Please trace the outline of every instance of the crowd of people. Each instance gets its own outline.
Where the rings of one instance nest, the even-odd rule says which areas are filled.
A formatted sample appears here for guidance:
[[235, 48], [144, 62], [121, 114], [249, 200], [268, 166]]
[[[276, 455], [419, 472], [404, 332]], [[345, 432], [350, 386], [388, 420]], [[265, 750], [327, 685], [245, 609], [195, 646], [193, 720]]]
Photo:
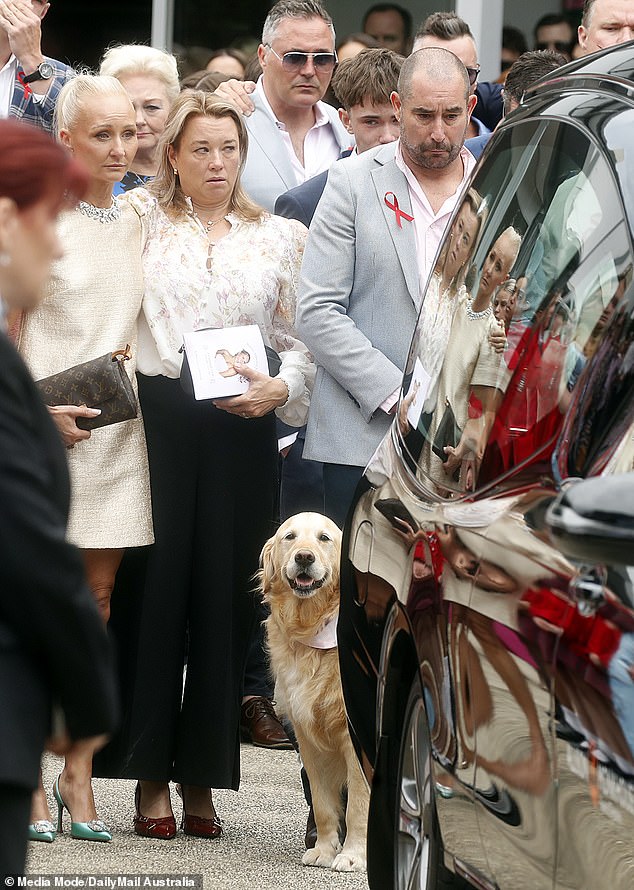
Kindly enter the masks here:
[[[468, 23], [453, 13], [432, 13], [415, 32], [410, 14], [395, 4], [378, 4], [366, 12], [358, 32], [337, 43], [332, 17], [318, 0], [279, 0], [268, 14], [254, 60], [229, 47], [215, 50], [204, 69], [181, 80], [175, 56], [140, 44], [108, 48], [98, 74], [79, 74], [41, 53], [41, 24], [49, 5], [38, 0], [1, 0], [0, 22], [0, 180], [0, 315], [8, 334], [0, 333], [0, 678], [3, 718], [0, 724], [0, 872], [23, 872], [27, 839], [52, 842], [68, 811], [73, 838], [106, 842], [113, 837], [92, 795], [92, 775], [135, 779], [133, 828], [138, 835], [168, 840], [177, 834], [170, 782], [182, 800], [182, 830], [210, 840], [223, 833], [211, 789], [240, 786], [240, 738], [266, 748], [291, 748], [294, 737], [275, 712], [262, 628], [265, 608], [252, 591], [260, 550], [280, 519], [309, 508], [343, 524], [364, 468], [395, 417], [410, 339], [417, 323], [429, 326], [429, 368], [453, 363], [481, 400], [476, 367], [504, 352], [510, 274], [521, 239], [512, 227], [499, 234], [472, 295], [467, 288], [467, 255], [487, 212], [481, 197], [467, 186], [473, 169], [501, 116], [514, 111], [527, 87], [571, 58], [634, 38], [633, 0], [587, 0], [577, 33], [566, 16], [550, 15], [537, 22], [531, 51], [507, 29], [500, 83], [479, 82], [478, 51]], [[242, 360], [234, 374], [245, 385], [238, 395], [196, 401], [181, 379], [184, 336], [201, 329], [257, 326], [270, 356], [268, 372]], [[58, 404], [45, 408], [34, 382], [122, 349], [139, 408], [136, 418], [90, 430], [98, 406]], [[51, 818], [38, 764], [45, 744], [66, 758], [53, 790], [58, 824]], [[459, 201], [461, 206], [435, 267], [434, 258]], [[117, 663], [112, 665], [105, 628], [116, 643]]]

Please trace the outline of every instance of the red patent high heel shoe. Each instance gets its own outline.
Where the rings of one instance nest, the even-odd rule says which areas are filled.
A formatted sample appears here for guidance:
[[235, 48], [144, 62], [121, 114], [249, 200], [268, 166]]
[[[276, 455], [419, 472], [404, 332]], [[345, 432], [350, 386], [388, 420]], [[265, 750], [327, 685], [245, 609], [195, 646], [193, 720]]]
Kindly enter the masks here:
[[150, 838], [170, 840], [176, 836], [176, 822], [173, 814], [165, 817], [149, 817], [142, 814], [140, 809], [141, 797], [141, 790], [140, 783], [137, 782], [135, 793], [135, 815], [133, 820], [134, 830], [137, 835]]
[[185, 835], [202, 838], [211, 839], [216, 839], [220, 837], [222, 833], [222, 823], [220, 819], [217, 815], [213, 806], [214, 814], [212, 818], [208, 818], [187, 814], [185, 804], [184, 793], [181, 785], [177, 785], [177, 792], [183, 800], [183, 813], [181, 827]]

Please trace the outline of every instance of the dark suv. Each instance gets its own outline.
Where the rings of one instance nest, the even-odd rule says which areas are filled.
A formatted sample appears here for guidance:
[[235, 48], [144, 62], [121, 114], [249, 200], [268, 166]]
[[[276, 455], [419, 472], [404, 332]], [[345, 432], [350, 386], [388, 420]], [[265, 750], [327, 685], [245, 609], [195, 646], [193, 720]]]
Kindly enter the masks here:
[[407, 363], [397, 418], [367, 469], [345, 529], [339, 642], [342, 679], [353, 741], [372, 790], [368, 839], [368, 873], [371, 890], [469, 886], [515, 890], [631, 890], [634, 886], [634, 390], [634, 302], [632, 237], [634, 218], [634, 43], [630, 43], [560, 69], [525, 96], [522, 105], [496, 131], [451, 222], [431, 276]]

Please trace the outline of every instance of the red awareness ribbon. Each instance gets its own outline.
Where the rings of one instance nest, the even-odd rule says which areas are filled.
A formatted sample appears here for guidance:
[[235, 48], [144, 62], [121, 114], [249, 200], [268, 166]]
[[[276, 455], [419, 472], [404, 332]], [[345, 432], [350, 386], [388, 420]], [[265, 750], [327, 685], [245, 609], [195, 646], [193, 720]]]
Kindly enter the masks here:
[[[384, 200], [388, 208], [395, 212], [397, 224], [399, 228], [402, 228], [401, 217], [409, 221], [413, 221], [414, 217], [405, 212], [400, 209], [397, 199], [393, 192], [387, 192], [384, 197]], [[389, 201], [390, 196], [393, 200], [393, 202]]]
[[18, 72], [17, 76], [19, 81], [24, 89], [24, 99], [28, 99], [33, 92], [29, 84], [24, 83], [24, 72]]

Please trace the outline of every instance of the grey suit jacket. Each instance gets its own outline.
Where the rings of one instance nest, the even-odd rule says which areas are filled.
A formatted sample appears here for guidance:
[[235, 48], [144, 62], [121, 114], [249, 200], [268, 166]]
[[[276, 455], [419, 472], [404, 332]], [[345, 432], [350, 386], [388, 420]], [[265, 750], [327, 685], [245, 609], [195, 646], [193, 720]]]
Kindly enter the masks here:
[[[275, 202], [278, 196], [297, 185], [297, 180], [279, 130], [257, 94], [250, 96], [256, 109], [245, 121], [249, 136], [249, 146], [246, 163], [241, 179], [242, 185], [251, 198], [270, 212], [274, 211]], [[351, 137], [341, 123], [336, 110], [325, 103], [318, 103], [328, 117], [339, 148], [339, 153], [350, 147]]]
[[420, 291], [413, 223], [403, 220], [399, 229], [394, 211], [388, 208], [384, 197], [390, 192], [397, 196], [400, 209], [412, 214], [407, 182], [394, 160], [396, 142], [367, 152], [330, 168], [328, 180], [309, 232], [299, 287], [296, 328], [300, 337], [312, 352], [318, 366], [309, 415], [305, 457], [329, 463], [365, 466], [393, 419], [380, 408], [381, 403], [399, 387], [420, 304]]
[[[301, 184], [279, 196], [275, 203], [275, 214], [287, 218], [300, 220], [308, 229], [310, 227], [315, 211], [323, 192], [328, 176], [328, 169], [310, 178]], [[343, 152], [340, 159], [348, 157], [352, 154], [353, 148]]]

